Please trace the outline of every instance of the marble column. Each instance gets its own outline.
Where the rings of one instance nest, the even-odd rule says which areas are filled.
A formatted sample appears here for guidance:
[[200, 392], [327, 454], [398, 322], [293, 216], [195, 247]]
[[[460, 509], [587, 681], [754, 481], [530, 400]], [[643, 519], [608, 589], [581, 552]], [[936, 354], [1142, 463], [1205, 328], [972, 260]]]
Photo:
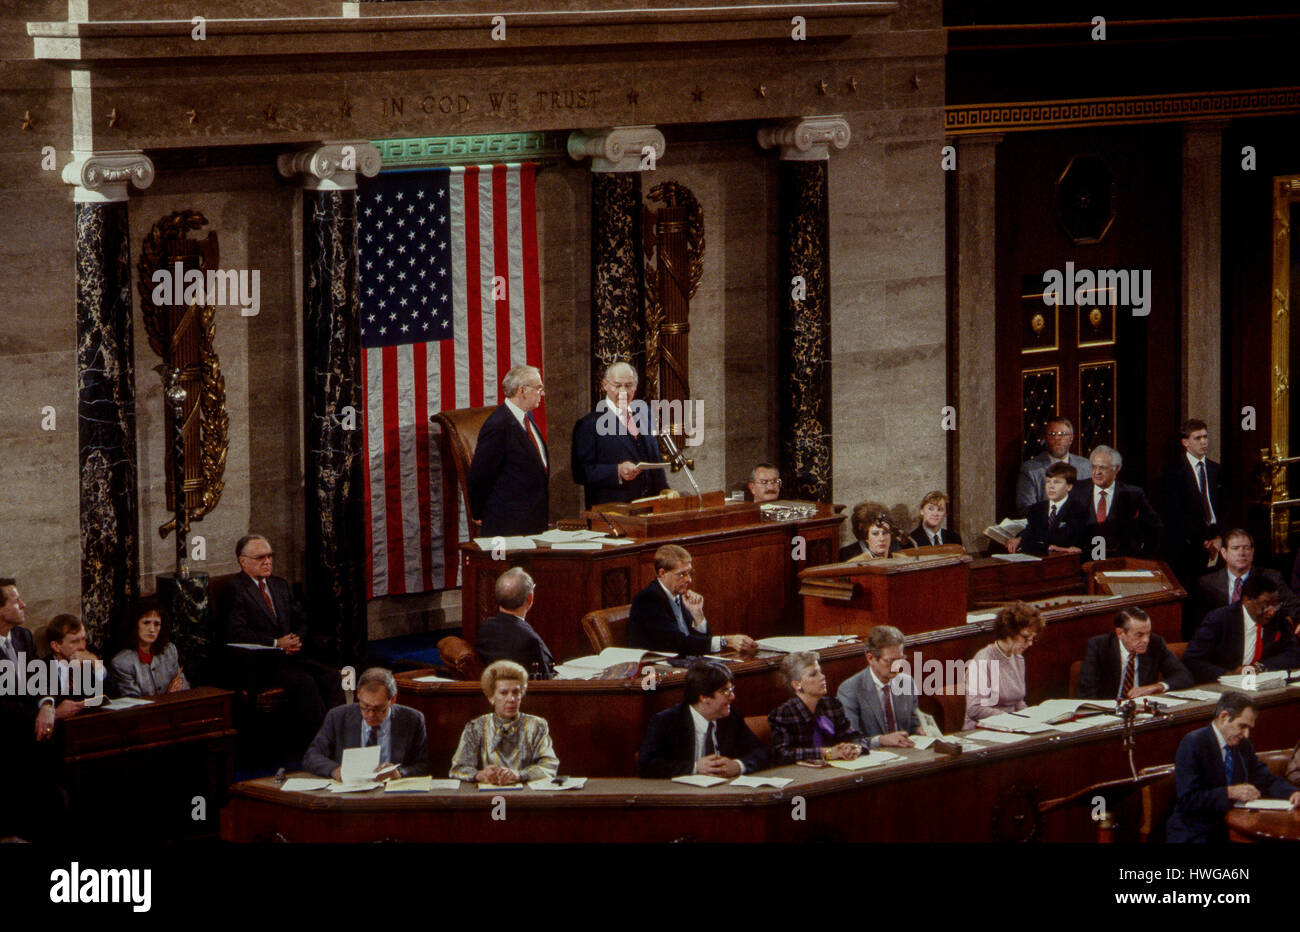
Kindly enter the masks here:
[[850, 128], [844, 117], [832, 115], [801, 118], [758, 129], [759, 145], [780, 150], [780, 243], [778, 379], [780, 456], [779, 465], [784, 482], [783, 497], [830, 502], [833, 494], [832, 479], [830, 246], [827, 174], [830, 148], [843, 149], [849, 144]]
[[666, 144], [662, 133], [653, 126], [631, 126], [571, 133], [567, 145], [570, 156], [577, 160], [592, 159], [592, 276], [591, 373], [593, 399], [600, 396], [599, 384], [605, 368], [614, 361], [629, 360], [638, 371], [641, 383], [645, 385], [644, 262], [640, 245], [642, 204], [641, 173], [662, 158]]
[[1183, 403], [1182, 417], [1199, 417], [1209, 425], [1211, 459], [1221, 459], [1222, 413], [1221, 352], [1222, 348], [1221, 269], [1222, 136], [1228, 121], [1216, 120], [1184, 124], [1182, 141], [1181, 292]]
[[63, 169], [62, 180], [75, 187], [76, 262], [79, 506], [81, 553], [81, 612], [90, 643], [102, 649], [111, 641], [111, 626], [139, 592], [138, 508], [131, 266], [127, 182], [145, 189], [154, 178], [154, 164], [140, 151], [97, 152], [74, 150], [72, 161]]
[[359, 290], [356, 201], [356, 174], [373, 177], [380, 169], [379, 150], [363, 140], [324, 144], [278, 158], [278, 168], [284, 177], [298, 177], [303, 185], [305, 481], [305, 605], [313, 635], [328, 637], [342, 660], [355, 660], [364, 655], [366, 639], [364, 495], [362, 465]]
[[997, 514], [997, 482], [992, 474], [991, 439], [996, 436], [996, 414], [994, 376], [996, 369], [995, 235], [996, 223], [996, 147], [1002, 138], [1001, 133], [959, 137], [957, 169], [952, 181], [955, 265], [950, 357], [955, 367], [953, 405], [957, 408], [958, 426], [951, 451], [953, 515], [950, 521], [969, 544], [979, 541], [989, 517]]

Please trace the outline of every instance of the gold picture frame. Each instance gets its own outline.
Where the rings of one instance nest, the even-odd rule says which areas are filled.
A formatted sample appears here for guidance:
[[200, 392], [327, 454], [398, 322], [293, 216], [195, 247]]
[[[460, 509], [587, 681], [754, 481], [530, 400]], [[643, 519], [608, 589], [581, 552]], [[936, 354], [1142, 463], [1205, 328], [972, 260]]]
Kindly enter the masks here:
[[[1060, 350], [1060, 299], [1059, 294], [1050, 306], [1043, 301], [1046, 291], [1021, 295], [1021, 331], [1022, 355], [1052, 352]], [[1050, 346], [1046, 337], [1040, 339], [1040, 335], [1050, 331]]]
[[[1115, 300], [1114, 289], [1108, 287], [1099, 289], [1085, 289], [1079, 293], [1109, 293], [1109, 302], [1105, 304], [1076, 304], [1076, 333], [1077, 345], [1079, 349], [1115, 345], [1118, 308]], [[1086, 335], [1085, 329], [1089, 331]]]

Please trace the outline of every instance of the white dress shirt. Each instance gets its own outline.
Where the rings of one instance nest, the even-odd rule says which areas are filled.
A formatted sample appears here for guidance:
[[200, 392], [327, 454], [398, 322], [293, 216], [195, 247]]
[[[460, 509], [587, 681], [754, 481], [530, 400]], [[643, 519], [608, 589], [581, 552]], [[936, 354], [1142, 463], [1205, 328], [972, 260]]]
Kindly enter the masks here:
[[[714, 731], [715, 753], [722, 753], [717, 749], [718, 735], [716, 722], [711, 723], [700, 714], [693, 706], [688, 706], [694, 726], [695, 738], [695, 762], [706, 756], [704, 751], [709, 724], [714, 724]], [[746, 771], [744, 763], [738, 760], [736, 761], [743, 775]]]
[[1243, 628], [1242, 665], [1248, 665], [1253, 663], [1254, 653], [1259, 636], [1259, 626], [1250, 615], [1243, 600], [1242, 606]]

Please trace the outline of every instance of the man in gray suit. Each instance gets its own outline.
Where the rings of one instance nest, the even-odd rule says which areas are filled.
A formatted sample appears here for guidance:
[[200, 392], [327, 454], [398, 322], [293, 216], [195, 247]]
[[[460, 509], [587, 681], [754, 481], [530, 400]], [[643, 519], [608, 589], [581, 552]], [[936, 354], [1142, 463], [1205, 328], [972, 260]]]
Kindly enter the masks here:
[[859, 733], [870, 739], [870, 747], [913, 747], [909, 734], [919, 733], [921, 729], [915, 681], [902, 671], [904, 635], [895, 626], [881, 625], [872, 628], [867, 637], [866, 655], [867, 667], [841, 684], [835, 695], [843, 706], [850, 722]]
[[1022, 463], [1017, 481], [1016, 500], [1016, 516], [1025, 517], [1031, 506], [1046, 499], [1044, 484], [1046, 469], [1054, 462], [1064, 462], [1074, 466], [1078, 480], [1091, 479], [1091, 465], [1089, 460], [1069, 452], [1075, 436], [1072, 421], [1063, 417], [1056, 417], [1046, 423], [1045, 451]]
[[386, 780], [392, 777], [422, 776], [430, 774], [425, 719], [421, 712], [395, 703], [398, 688], [390, 671], [378, 667], [367, 669], [358, 680], [355, 703], [335, 707], [328, 712], [318, 733], [307, 750], [303, 760], [303, 768], [315, 774], [340, 780], [343, 749], [380, 746], [380, 770], [374, 779]]

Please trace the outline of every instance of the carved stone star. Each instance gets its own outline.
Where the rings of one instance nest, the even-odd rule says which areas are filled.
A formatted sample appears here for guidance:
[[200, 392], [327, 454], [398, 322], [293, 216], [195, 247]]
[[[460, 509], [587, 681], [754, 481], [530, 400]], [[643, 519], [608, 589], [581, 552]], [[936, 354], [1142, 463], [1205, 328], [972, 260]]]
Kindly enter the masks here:
[[632, 105], [636, 105], [639, 97], [639, 93], [636, 89], [632, 89], [626, 94], [628, 103]]
[[758, 96], [765, 99], [768, 95], [766, 85], [760, 85], [755, 89]]
[[197, 122], [197, 110], [193, 108], [187, 112], [188, 122], [191, 126]]
[[268, 105], [265, 111], [265, 117], [268, 122], [274, 122], [276, 118], [276, 112], [273, 105]]
[[847, 84], [848, 88], [851, 93], [856, 93], [858, 88], [858, 83], [855, 77], [849, 77]]
[[34, 129], [35, 125], [35, 120], [31, 115], [29, 109], [24, 113], [22, 125], [22, 130], [26, 131]]
[[119, 117], [115, 107], [110, 112], [107, 119], [108, 125], [111, 128], [116, 126]]
[[816, 84], [819, 95], [825, 96], [828, 91], [828, 83], [823, 79]]
[[911, 83], [914, 88], [919, 89], [921, 83], [921, 79], [918, 73], [914, 73], [911, 79]]
[[704, 95], [703, 89], [697, 85], [695, 89], [692, 92], [692, 97], [694, 102], [702, 102]]
[[350, 102], [345, 98], [340, 107], [341, 115], [345, 118], [350, 118], [352, 110]]

